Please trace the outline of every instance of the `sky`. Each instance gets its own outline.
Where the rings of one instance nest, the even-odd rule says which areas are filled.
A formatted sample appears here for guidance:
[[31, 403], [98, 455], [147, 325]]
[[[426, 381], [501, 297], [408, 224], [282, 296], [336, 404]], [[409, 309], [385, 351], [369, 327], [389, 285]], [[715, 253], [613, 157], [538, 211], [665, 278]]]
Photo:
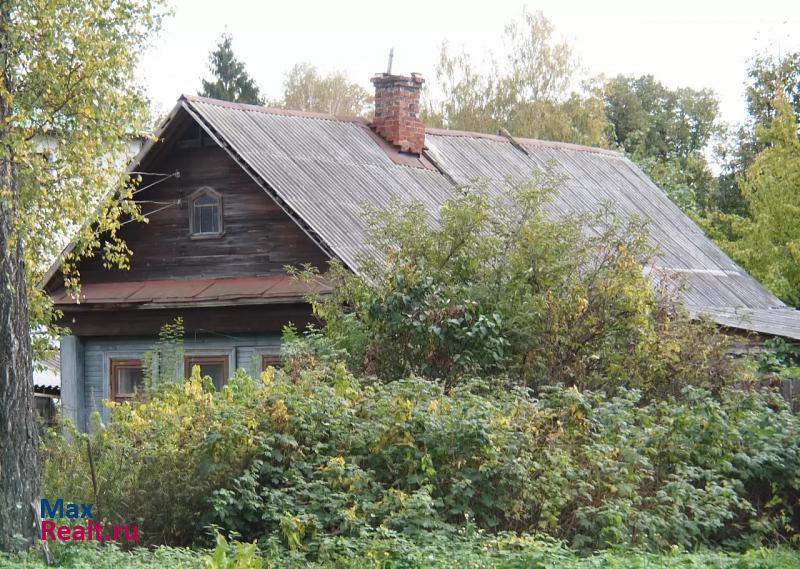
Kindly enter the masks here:
[[168, 111], [182, 93], [196, 94], [202, 77], [208, 77], [208, 55], [224, 32], [232, 33], [234, 53], [244, 62], [268, 99], [279, 97], [285, 73], [294, 63], [309, 62], [324, 72], [341, 70], [370, 91], [369, 77], [386, 69], [389, 49], [394, 48], [393, 73], [421, 72], [428, 80], [435, 80], [435, 67], [443, 42], [481, 58], [489, 52], [503, 54], [503, 27], [520, 16], [524, 8], [542, 11], [555, 27], [557, 37], [568, 42], [588, 75], [651, 74], [670, 87], [712, 88], [719, 96], [721, 120], [734, 124], [746, 119], [744, 92], [749, 59], [758, 54], [778, 55], [800, 50], [800, 0], [738, 1], [670, 0], [666, 1], [514, 0], [443, 0], [341, 1], [283, 0], [279, 2], [232, 0], [173, 0], [173, 14], [140, 61], [139, 76], [159, 115]]

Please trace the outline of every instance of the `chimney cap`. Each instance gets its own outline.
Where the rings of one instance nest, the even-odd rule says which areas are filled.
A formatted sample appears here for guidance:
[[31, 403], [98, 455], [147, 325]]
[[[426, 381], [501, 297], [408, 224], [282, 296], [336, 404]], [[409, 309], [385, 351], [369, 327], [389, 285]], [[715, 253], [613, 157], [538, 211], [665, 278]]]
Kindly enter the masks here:
[[376, 73], [371, 79], [371, 83], [376, 84], [405, 83], [411, 83], [417, 85], [424, 83], [424, 78], [420, 73], [412, 72], [410, 76], [382, 73]]

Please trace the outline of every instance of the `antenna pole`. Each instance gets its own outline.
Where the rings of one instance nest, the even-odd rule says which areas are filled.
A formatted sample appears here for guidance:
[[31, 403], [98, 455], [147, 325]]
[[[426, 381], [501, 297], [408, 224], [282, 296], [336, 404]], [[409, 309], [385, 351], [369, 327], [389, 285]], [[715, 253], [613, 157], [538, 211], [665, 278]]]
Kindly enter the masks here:
[[392, 67], [393, 60], [394, 50], [395, 49], [391, 48], [389, 54], [387, 71], [386, 73], [387, 75], [391, 75]]

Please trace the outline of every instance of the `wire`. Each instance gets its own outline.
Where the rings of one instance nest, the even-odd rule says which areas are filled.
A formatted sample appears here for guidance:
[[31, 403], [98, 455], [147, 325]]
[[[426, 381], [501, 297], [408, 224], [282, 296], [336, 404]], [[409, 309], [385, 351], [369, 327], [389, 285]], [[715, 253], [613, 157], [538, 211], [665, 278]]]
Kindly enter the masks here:
[[[147, 217], [164, 210], [174, 206], [179, 206], [181, 200], [178, 200], [174, 202], [141, 202], [144, 203], [164, 203], [168, 204], [162, 207], [146, 213], [141, 215]], [[120, 222], [120, 227], [126, 225], [131, 222], [138, 221], [137, 219], [130, 219], [121, 223]]]
[[143, 187], [136, 189], [131, 195], [135, 195], [143, 191], [160, 183], [173, 177], [180, 178], [180, 172], [181, 171], [177, 170], [170, 174], [148, 174], [151, 175], [158, 175], [163, 177]]

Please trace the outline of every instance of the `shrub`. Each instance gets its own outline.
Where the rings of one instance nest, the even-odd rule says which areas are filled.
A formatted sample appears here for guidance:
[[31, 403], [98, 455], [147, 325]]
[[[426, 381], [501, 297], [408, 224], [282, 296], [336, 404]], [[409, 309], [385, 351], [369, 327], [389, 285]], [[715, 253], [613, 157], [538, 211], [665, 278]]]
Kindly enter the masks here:
[[800, 378], [800, 346], [788, 342], [782, 338], [771, 338], [764, 342], [765, 351], [758, 360], [758, 371], [764, 374], [777, 374], [781, 377], [790, 378]]
[[[335, 284], [335, 294], [312, 298], [315, 311], [323, 322], [322, 334], [347, 355], [349, 369], [387, 380], [413, 375], [439, 380], [449, 387], [468, 377], [505, 375], [527, 387], [562, 384], [612, 393], [618, 387], [638, 388], [648, 395], [676, 394], [687, 384], [715, 389], [735, 381], [735, 364], [726, 356], [727, 342], [710, 324], [692, 322], [667, 292], [669, 275], [662, 275], [657, 286], [643, 273], [644, 266], [651, 266], [655, 253], [640, 222], [620, 219], [609, 210], [593, 216], [555, 215], [554, 190], [562, 181], [541, 172], [525, 183], [508, 182], [504, 188], [491, 190], [477, 183], [443, 205], [437, 223], [433, 223], [421, 203], [371, 213], [372, 257], [363, 261], [358, 276], [334, 263], [329, 276]], [[314, 279], [313, 269], [300, 273]]]
[[[499, 385], [499, 380], [465, 382], [448, 390], [439, 383], [416, 378], [386, 383], [358, 380], [341, 364], [323, 357], [314, 365], [264, 375], [262, 385], [240, 375], [218, 394], [196, 377], [184, 385], [163, 387], [147, 401], [112, 407], [113, 422], [89, 435], [49, 436], [45, 449], [46, 495], [93, 502], [85, 441], [90, 440], [98, 479], [97, 508], [102, 517], [138, 524], [146, 543], [202, 543], [214, 528], [243, 541], [260, 540], [262, 548], [286, 548], [305, 558], [320, 558], [330, 540], [390, 532], [418, 542], [432, 532], [540, 532], [585, 549], [634, 545], [653, 549], [723, 545], [741, 547], [794, 539], [800, 523], [796, 514], [800, 487], [800, 421], [775, 394], [721, 390], [715, 399], [705, 389], [691, 388], [662, 401], [643, 401], [639, 392], [620, 389], [615, 397], [563, 387], [546, 388], [535, 399], [527, 388]], [[311, 358], [295, 343], [293, 359]]]
[[[43, 440], [45, 496], [61, 497], [66, 500], [95, 503], [95, 514], [114, 524], [139, 524], [140, 543], [167, 543], [181, 545], [192, 543], [202, 536], [211, 493], [239, 474], [260, 450], [254, 438], [259, 415], [263, 413], [253, 380], [240, 374], [235, 376], [221, 392], [217, 393], [209, 379], [202, 380], [197, 374], [185, 383], [160, 385], [148, 399], [131, 404], [109, 404], [112, 419], [108, 425], [99, 424], [99, 414], [95, 414], [91, 434], [81, 434], [69, 427], [63, 432], [51, 430]], [[97, 492], [95, 496], [88, 454], [90, 450], [96, 472]]]

